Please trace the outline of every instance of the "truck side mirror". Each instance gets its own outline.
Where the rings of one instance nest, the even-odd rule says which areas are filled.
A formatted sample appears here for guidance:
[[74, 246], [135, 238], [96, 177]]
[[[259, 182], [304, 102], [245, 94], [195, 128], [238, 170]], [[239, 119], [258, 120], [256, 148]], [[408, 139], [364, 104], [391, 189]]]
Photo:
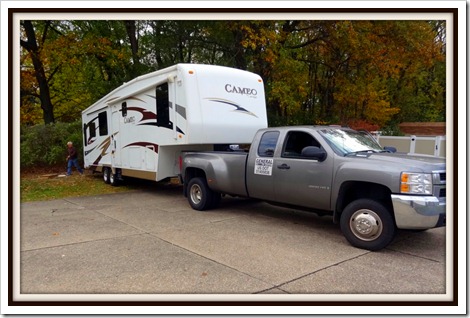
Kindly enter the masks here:
[[390, 146], [386, 146], [385, 145], [384, 150], [389, 152], [392, 153], [398, 152], [396, 151], [398, 150], [394, 147]]
[[301, 152], [301, 156], [307, 158], [311, 159], [315, 159], [319, 161], [322, 161], [326, 159], [327, 154], [325, 150], [315, 146], [308, 146], [304, 148], [303, 148]]

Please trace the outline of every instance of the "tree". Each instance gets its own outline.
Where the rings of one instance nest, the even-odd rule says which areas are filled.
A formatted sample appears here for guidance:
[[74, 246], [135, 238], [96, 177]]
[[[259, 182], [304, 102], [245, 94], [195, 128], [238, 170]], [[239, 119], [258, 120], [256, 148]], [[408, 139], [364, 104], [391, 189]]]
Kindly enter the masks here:
[[293, 20], [125, 20], [72, 20], [68, 21], [22, 21], [21, 56], [21, 119], [26, 123], [37, 123], [41, 110], [44, 122], [72, 121], [78, 117], [81, 111], [115, 88], [140, 75], [179, 63], [202, 63], [229, 66], [254, 72], [262, 76], [265, 86], [270, 125], [300, 124], [362, 124], [367, 127], [386, 126], [400, 121], [433, 120], [445, 120], [445, 38], [445, 25], [443, 21]]
[[[21, 108], [22, 122], [26, 124], [38, 124], [36, 113], [39, 99], [44, 116], [44, 124], [53, 123], [56, 119], [67, 122], [75, 121], [83, 110], [112, 89], [133, 78], [134, 75], [130, 59], [131, 53], [130, 46], [123, 45], [126, 34], [124, 23], [120, 21], [38, 21], [34, 23], [35, 28], [31, 29], [33, 23], [29, 20], [25, 25], [25, 35], [20, 46], [31, 50], [23, 50], [21, 60]], [[27, 43], [33, 43], [36, 38], [41, 39], [38, 49], [34, 50], [35, 46]]]
[[125, 20], [124, 22], [129, 40], [130, 44], [131, 52], [132, 54], [133, 66], [131, 74], [132, 77], [136, 77], [138, 75], [138, 71], [140, 64], [139, 49], [138, 45], [136, 22], [135, 20]]
[[41, 57], [41, 46], [45, 41], [51, 25], [50, 21], [45, 21], [42, 36], [39, 43], [38, 43], [32, 21], [26, 20], [21, 22], [26, 36], [26, 40], [20, 39], [20, 45], [29, 52], [34, 68], [34, 74], [38, 84], [39, 91], [39, 95], [37, 95], [32, 91], [30, 95], [39, 97], [43, 113], [43, 117], [45, 124], [55, 123], [53, 107], [50, 95], [49, 80], [46, 76], [46, 72]]

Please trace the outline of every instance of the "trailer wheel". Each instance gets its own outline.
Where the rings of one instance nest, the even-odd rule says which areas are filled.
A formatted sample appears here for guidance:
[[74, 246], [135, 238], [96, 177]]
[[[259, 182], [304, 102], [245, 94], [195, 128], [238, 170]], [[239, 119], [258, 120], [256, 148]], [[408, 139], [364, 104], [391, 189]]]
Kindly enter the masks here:
[[110, 179], [111, 169], [107, 167], [103, 167], [103, 181], [107, 184], [111, 183], [110, 182]]
[[360, 199], [352, 202], [346, 207], [341, 215], [340, 224], [342, 232], [351, 245], [356, 247], [373, 251], [382, 249], [392, 242], [395, 236], [396, 230], [395, 224], [392, 215], [386, 207], [380, 203], [376, 201], [368, 199]]
[[204, 178], [199, 177], [195, 177], [190, 180], [188, 184], [188, 199], [189, 203], [193, 209], [200, 211], [211, 209], [214, 205], [214, 199], [217, 194], [208, 187], [207, 182]]
[[[119, 184], [119, 180], [117, 176], [117, 174], [116, 174], [111, 171], [110, 171], [109, 178], [109, 183], [113, 186], [118, 186]], [[112, 169], [108, 169], [110, 170]]]

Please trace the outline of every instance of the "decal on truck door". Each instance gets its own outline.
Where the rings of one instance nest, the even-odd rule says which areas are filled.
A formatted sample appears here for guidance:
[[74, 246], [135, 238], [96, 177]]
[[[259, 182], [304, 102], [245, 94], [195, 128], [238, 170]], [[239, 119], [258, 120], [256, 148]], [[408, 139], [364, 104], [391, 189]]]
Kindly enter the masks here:
[[261, 175], [270, 176], [272, 175], [273, 159], [267, 158], [256, 158], [254, 172], [254, 174]]

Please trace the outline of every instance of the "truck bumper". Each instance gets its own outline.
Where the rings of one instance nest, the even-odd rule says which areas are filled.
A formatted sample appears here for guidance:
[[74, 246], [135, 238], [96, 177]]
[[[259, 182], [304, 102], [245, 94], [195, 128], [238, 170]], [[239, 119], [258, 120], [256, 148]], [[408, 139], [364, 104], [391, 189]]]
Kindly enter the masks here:
[[445, 198], [438, 199], [437, 197], [423, 196], [395, 195], [391, 195], [392, 200], [396, 224], [399, 229], [427, 229], [436, 227], [445, 226], [445, 221], [446, 205]]

